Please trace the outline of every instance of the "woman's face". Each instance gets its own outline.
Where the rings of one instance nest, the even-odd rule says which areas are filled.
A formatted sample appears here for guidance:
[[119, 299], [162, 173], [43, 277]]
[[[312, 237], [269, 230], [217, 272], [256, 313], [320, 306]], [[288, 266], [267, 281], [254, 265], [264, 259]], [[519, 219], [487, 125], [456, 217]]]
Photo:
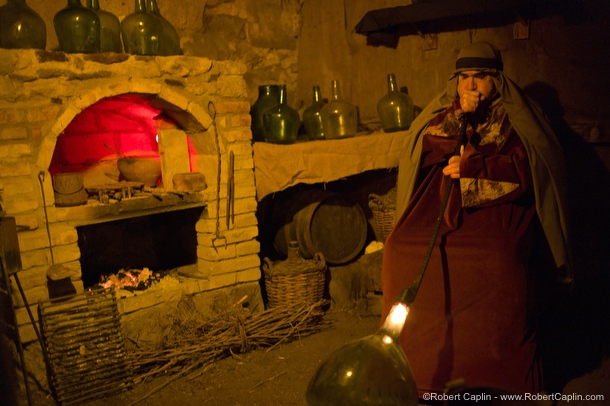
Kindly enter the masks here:
[[470, 70], [458, 73], [458, 94], [461, 98], [465, 92], [472, 91], [477, 91], [480, 95], [480, 100], [492, 100], [497, 92], [491, 74], [475, 70]]

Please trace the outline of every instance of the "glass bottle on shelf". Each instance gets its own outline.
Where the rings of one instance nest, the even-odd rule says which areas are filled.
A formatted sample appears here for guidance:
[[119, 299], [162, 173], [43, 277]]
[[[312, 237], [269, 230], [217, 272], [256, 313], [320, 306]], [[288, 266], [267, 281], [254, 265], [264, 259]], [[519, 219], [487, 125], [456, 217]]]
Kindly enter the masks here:
[[46, 45], [46, 25], [42, 17], [27, 5], [25, 0], [8, 0], [6, 4], [0, 7], [0, 47], [10, 49], [40, 49], [44, 50]]
[[268, 109], [276, 105], [279, 100], [279, 85], [262, 85], [258, 87], [258, 97], [254, 104], [250, 108], [252, 138], [254, 142], [265, 142], [265, 132], [263, 124], [263, 113]]
[[94, 11], [83, 6], [80, 0], [68, 0], [67, 6], [55, 14], [53, 22], [60, 48], [63, 52], [70, 53], [96, 53], [100, 51], [100, 19]]
[[326, 139], [324, 133], [320, 112], [325, 103], [322, 99], [319, 85], [315, 85], [313, 88], [313, 101], [311, 105], [304, 110], [303, 117], [303, 123], [309, 140], [322, 140]]
[[99, 0], [87, 0], [87, 6], [95, 12], [100, 20], [100, 52], [111, 52], [120, 53], [122, 49], [120, 33], [120, 21], [115, 15], [107, 11], [100, 9]]
[[388, 92], [377, 102], [377, 110], [382, 128], [385, 132], [393, 132], [408, 129], [413, 120], [414, 112], [414, 107], [412, 98], [407, 94], [399, 91], [396, 82], [395, 76], [392, 72], [387, 75]]
[[357, 108], [352, 104], [342, 99], [338, 81], [332, 79], [332, 98], [320, 111], [323, 126], [326, 139], [334, 139], [355, 136], [357, 131]]
[[180, 48], [180, 38], [178, 33], [174, 26], [165, 18], [160, 13], [156, 0], [147, 0], [147, 12], [158, 18], [162, 26], [162, 34], [159, 45], [159, 55], [166, 56], [175, 55], [179, 55], [181, 51]]
[[121, 23], [121, 30], [125, 52], [134, 55], [159, 55], [160, 49], [160, 39], [163, 29], [160, 20], [155, 16], [146, 12], [145, 0], [135, 0], [135, 5], [134, 12], [126, 16]]
[[287, 98], [286, 85], [279, 85], [279, 100], [276, 105], [266, 110], [263, 114], [263, 121], [265, 140], [270, 143], [283, 144], [292, 144], [296, 142], [300, 123], [299, 113], [287, 104]]

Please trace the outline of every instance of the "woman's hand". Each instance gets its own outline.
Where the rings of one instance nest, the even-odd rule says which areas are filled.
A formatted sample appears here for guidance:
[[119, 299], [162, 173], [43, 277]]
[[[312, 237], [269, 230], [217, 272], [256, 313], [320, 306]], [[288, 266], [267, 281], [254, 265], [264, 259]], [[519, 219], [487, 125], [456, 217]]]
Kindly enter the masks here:
[[485, 99], [479, 91], [466, 91], [461, 95], [460, 100], [460, 104], [462, 109], [464, 113], [468, 113], [475, 112], [479, 105], [479, 103]]
[[460, 155], [455, 155], [451, 157], [448, 161], [448, 166], [444, 167], [442, 171], [444, 175], [449, 176], [454, 179], [460, 178], [460, 170], [461, 156], [464, 150], [463, 144], [460, 149]]

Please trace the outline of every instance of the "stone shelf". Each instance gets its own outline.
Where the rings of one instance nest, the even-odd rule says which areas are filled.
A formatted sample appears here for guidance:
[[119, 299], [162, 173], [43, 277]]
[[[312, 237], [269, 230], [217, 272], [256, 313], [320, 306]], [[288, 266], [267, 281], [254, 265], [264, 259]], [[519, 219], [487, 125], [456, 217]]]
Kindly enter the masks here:
[[368, 171], [372, 170], [394, 168], [398, 166], [400, 155], [407, 131], [400, 131], [392, 133], [377, 132], [368, 134], [359, 134], [355, 137], [329, 140], [299, 142], [289, 145], [282, 145], [259, 142], [254, 143], [254, 165], [258, 202], [266, 196], [285, 189], [300, 183], [311, 184], [329, 182]]

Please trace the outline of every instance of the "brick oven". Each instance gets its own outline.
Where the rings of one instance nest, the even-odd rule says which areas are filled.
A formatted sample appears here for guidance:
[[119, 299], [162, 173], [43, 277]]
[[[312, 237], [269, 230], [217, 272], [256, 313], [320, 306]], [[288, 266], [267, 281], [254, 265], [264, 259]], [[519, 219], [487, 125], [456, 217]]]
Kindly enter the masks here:
[[[144, 293], [119, 300], [125, 334], [146, 335], [135, 321], [142, 313], [159, 314], [186, 295], [210, 311], [222, 303], [231, 303], [247, 295], [251, 306], [262, 308], [256, 195], [249, 111], [250, 105], [243, 76], [247, 68], [239, 63], [184, 56], [146, 57], [121, 54], [68, 54], [57, 52], [0, 49], [0, 185], [3, 213], [16, 219], [22, 268], [18, 275], [33, 314], [37, 315], [37, 303], [48, 301], [53, 282], [66, 279], [77, 292], [83, 292], [98, 275], [84, 277], [89, 265], [83, 266], [83, 238], [97, 238], [96, 243], [102, 247], [112, 242], [112, 231], [106, 242], [99, 238], [108, 225], [128, 222], [119, 227], [132, 230], [147, 217], [166, 224], [158, 232], [165, 234], [173, 232], [188, 234], [187, 250], [176, 263], [166, 262], [164, 266], [175, 267], [181, 282], [165, 292]], [[131, 189], [120, 188], [123, 179], [115, 164], [122, 155], [147, 155], [159, 160], [162, 171], [156, 186]], [[37, 338], [22, 297], [16, 294], [14, 301], [21, 339], [26, 345], [26, 363], [31, 368], [40, 363]], [[79, 174], [88, 193], [86, 201], [73, 204], [57, 195], [56, 180], [59, 174]], [[175, 190], [173, 174], [202, 173], [207, 187], [193, 191]], [[158, 249], [168, 251], [168, 241], [177, 239], [170, 234]], [[144, 239], [150, 237], [149, 226], [138, 234]]]

